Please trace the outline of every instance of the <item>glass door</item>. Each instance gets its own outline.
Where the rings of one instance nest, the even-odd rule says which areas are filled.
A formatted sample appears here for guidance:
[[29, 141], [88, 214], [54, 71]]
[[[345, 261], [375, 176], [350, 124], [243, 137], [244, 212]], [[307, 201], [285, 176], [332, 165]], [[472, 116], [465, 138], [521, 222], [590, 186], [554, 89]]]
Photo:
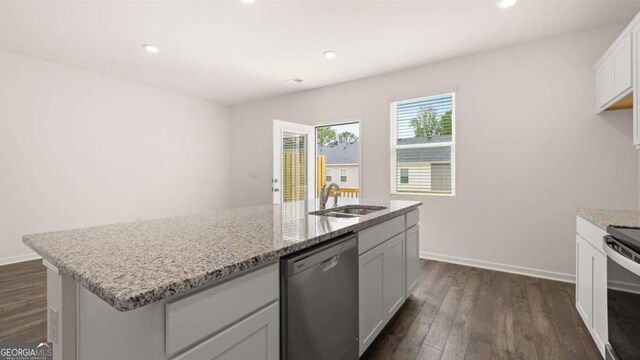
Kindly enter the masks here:
[[272, 188], [274, 205], [286, 202], [299, 201], [313, 198], [314, 194], [315, 171], [314, 152], [315, 146], [314, 127], [305, 125], [274, 120], [273, 133], [274, 154]]

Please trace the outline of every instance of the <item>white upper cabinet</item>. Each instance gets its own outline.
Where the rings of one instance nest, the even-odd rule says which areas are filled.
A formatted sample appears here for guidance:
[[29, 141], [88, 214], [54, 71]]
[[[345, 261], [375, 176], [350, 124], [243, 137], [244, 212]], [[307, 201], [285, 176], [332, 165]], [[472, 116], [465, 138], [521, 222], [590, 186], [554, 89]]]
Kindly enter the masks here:
[[598, 113], [611, 108], [614, 109], [619, 107], [618, 102], [626, 97], [632, 91], [632, 34], [629, 33], [618, 39], [614, 45], [596, 65], [597, 85]]
[[631, 34], [629, 34], [624, 37], [622, 41], [616, 48], [613, 54], [614, 84], [614, 92], [613, 97], [615, 98], [630, 91], [632, 87], [632, 53], [631, 49], [632, 47]]
[[639, 89], [640, 81], [640, 12], [623, 31], [599, 60], [595, 66], [597, 94], [596, 101], [597, 113], [608, 110], [633, 109], [633, 144], [640, 149], [640, 106], [634, 106], [640, 99]]

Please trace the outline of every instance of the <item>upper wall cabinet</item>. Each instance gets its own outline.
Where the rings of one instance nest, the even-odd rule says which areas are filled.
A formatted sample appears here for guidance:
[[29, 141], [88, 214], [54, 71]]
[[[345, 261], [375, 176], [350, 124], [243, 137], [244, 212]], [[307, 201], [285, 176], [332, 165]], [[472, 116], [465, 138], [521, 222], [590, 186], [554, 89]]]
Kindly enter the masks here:
[[633, 109], [633, 144], [640, 148], [640, 127], [638, 123], [640, 119], [640, 106], [633, 106], [639, 102], [640, 77], [638, 74], [640, 67], [640, 14], [638, 14], [619, 36], [595, 65], [597, 93], [597, 113], [608, 110]]
[[618, 102], [629, 95], [632, 89], [632, 34], [628, 33], [616, 42], [599, 62], [596, 67], [597, 79], [597, 87], [598, 111], [618, 108], [622, 105]]

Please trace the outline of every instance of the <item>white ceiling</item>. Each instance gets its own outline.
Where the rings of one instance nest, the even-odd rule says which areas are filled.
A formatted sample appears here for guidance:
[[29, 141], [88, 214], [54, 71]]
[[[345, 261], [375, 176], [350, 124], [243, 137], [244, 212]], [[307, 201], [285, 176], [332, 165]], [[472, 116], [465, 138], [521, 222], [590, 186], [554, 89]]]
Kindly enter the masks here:
[[[212, 100], [219, 103], [232, 105], [258, 99], [342, 82], [590, 27], [629, 20], [640, 10], [640, 1], [520, 1], [512, 9], [500, 10], [493, 1], [275, 1], [259, 0], [249, 5], [236, 0], [209, 2], [0, 2], [0, 49], [29, 55], [161, 88]], [[160, 46], [160, 53], [151, 56], [141, 49], [143, 42]], [[321, 54], [328, 49], [337, 50], [338, 58], [329, 62]], [[284, 82], [295, 77], [305, 79], [302, 83]]]

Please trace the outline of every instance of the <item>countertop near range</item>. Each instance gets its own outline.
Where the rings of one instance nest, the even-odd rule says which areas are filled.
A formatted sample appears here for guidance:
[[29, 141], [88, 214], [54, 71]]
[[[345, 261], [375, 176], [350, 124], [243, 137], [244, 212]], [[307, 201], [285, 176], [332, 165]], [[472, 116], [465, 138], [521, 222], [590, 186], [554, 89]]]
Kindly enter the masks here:
[[640, 211], [622, 210], [599, 209], [581, 208], [576, 208], [576, 214], [586, 220], [596, 225], [604, 230], [610, 225], [626, 227], [640, 227]]
[[422, 202], [393, 200], [386, 201], [353, 199], [340, 199], [339, 206], [354, 204], [384, 206], [388, 208], [368, 215], [352, 218], [341, 218], [307, 215], [319, 207], [315, 200], [224, 210], [208, 213], [77, 229], [24, 236], [22, 241], [49, 262], [57, 267], [61, 274], [70, 276], [90, 291], [118, 310], [127, 311], [215, 281], [240, 271], [271, 262], [281, 257], [347, 233], [360, 230], [417, 208]]

